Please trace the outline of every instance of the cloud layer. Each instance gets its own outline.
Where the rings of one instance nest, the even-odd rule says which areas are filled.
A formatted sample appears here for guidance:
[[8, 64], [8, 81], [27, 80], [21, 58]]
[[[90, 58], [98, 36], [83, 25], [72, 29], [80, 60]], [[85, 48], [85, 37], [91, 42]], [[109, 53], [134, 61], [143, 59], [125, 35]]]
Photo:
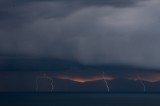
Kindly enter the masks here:
[[74, 2], [71, 0], [67, 2], [62, 0], [61, 2], [48, 0], [46, 3], [42, 0], [38, 2], [30, 2], [18, 2], [18, 0], [15, 0], [16, 5], [14, 6], [7, 7], [8, 3], [12, 4], [14, 3], [2, 1], [0, 3], [6, 6], [1, 7], [0, 14], [0, 24], [0, 48], [1, 54], [18, 54], [34, 56], [39, 57], [46, 57], [67, 59], [76, 60], [83, 63], [88, 64], [126, 64], [142, 66], [149, 67], [154, 67], [159, 68], [160, 58], [160, 51], [159, 47], [160, 43], [160, 29], [159, 31], [160, 23], [160, 19], [159, 10], [160, 0], [137, 1], [131, 4], [124, 1], [127, 5], [123, 5], [119, 6], [116, 4], [120, 4], [118, 0], [115, 0], [115, 3], [110, 4], [108, 0], [105, 5], [99, 5], [104, 3], [95, 0], [94, 2], [88, 1], [89, 5], [85, 2], [81, 0]]

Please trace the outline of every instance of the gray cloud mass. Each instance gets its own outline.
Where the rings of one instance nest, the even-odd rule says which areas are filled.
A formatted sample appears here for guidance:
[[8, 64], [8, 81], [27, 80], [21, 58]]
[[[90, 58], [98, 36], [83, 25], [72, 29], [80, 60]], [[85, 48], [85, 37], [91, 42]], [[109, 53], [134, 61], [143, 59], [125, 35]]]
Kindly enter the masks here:
[[120, 2], [120, 0], [112, 0], [112, 4], [110, 0], [103, 1], [101, 2], [97, 0], [85, 2], [84, 0], [77, 0], [73, 2], [73, 0], [64, 1], [50, 0], [45, 1], [41, 0], [27, 0], [22, 2], [19, 0], [14, 0], [14, 2], [10, 0], [0, 0], [0, 6], [3, 5], [0, 9], [0, 54], [20, 54], [41, 57], [46, 57], [77, 60], [82, 63], [89, 64], [128, 64], [137, 66], [154, 67], [159, 68], [160, 58], [160, 51], [159, 47], [160, 43], [160, 29], [159, 31], [160, 23], [160, 17], [159, 13], [160, 7], [159, 8], [160, 2], [159, 0], [149, 0], [145, 1], [139, 0], [134, 1], [132, 0]]

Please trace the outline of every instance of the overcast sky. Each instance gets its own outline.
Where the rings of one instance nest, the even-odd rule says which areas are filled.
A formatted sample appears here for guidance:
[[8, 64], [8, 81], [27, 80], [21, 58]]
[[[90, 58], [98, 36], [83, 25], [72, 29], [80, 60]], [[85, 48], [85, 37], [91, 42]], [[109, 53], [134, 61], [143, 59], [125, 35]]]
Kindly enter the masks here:
[[160, 23], [160, 1], [158, 0], [22, 0], [0, 0], [0, 54], [5, 55], [20, 55], [36, 57], [44, 57], [65, 59], [74, 60], [86, 64], [126, 64], [145, 67], [160, 68]]

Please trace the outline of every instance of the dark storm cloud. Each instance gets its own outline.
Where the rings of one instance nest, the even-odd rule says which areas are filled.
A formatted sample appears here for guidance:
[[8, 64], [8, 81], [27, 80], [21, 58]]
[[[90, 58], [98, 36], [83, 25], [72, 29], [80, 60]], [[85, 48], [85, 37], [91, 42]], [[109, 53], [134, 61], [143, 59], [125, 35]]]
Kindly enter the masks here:
[[51, 59], [33, 58], [35, 59], [31, 58], [25, 57], [27, 58], [21, 57], [19, 55], [19, 59], [17, 56], [8, 56], [2, 56], [0, 59], [0, 70], [2, 73], [7, 71], [8, 72], [14, 73], [23, 72], [27, 72], [43, 74], [44, 72], [48, 73], [48, 75], [60, 77], [65, 76], [63, 77], [84, 78], [93, 78], [100, 77], [102, 76], [102, 72], [105, 72], [106, 77], [117, 78], [135, 78], [137, 74], [143, 75], [144, 77], [147, 73], [148, 75], [151, 73], [159, 74], [159, 70], [144, 68], [130, 66], [124, 65], [117, 65], [113, 64], [103, 65], [84, 65], [84, 64], [73, 61], [64, 60], [56, 59]]
[[[26, 5], [40, 3], [38, 4], [43, 4], [43, 2], [45, 6], [46, 2], [50, 2], [48, 4], [50, 3], [53, 4], [52, 13], [53, 11], [52, 16], [58, 17], [62, 17], [69, 14], [78, 9], [89, 6], [103, 6], [105, 5], [119, 7], [123, 7], [133, 5], [137, 0], [104, 0], [98, 1], [100, 0], [22, 0], [4, 0], [0, 1], [0, 20], [4, 21], [4, 19], [22, 19], [20, 20], [24, 21], [23, 19], [27, 17], [28, 19], [29, 17], [27, 16], [32, 14], [24, 15], [26, 11], [21, 11], [17, 9], [21, 9], [20, 8], [16, 9], [16, 7], [19, 7], [24, 6], [23, 10], [24, 10], [25, 6], [27, 10], [29, 7], [27, 8]], [[48, 9], [45, 7], [42, 6], [44, 5], [41, 5], [43, 9], [42, 8], [40, 11], [42, 10], [42, 13], [44, 9], [45, 12], [51, 10], [46, 10]], [[54, 4], [54, 3], [57, 4], [62, 3], [62, 6], [61, 4], [56, 7]], [[37, 5], [33, 5], [36, 7], [32, 9], [34, 10], [35, 9], [39, 12], [36, 8]], [[42, 14], [45, 15], [47, 14]]]
[[1, 5], [1, 6], [5, 7], [6, 6], [13, 6], [22, 5], [27, 3], [40, 2], [66, 2], [64, 3], [71, 2], [75, 2], [82, 3], [84, 5], [106, 5], [121, 6], [127, 6], [131, 5], [135, 3], [135, 1], [139, 1], [137, 0], [22, 0], [24, 1], [20, 0], [2, 0], [0, 1]]
[[[58, 58], [74, 60], [87, 64], [127, 64], [143, 66], [148, 67], [159, 67], [160, 59], [159, 40], [159, 36], [160, 32], [159, 29], [160, 25], [159, 6], [160, 2], [157, 0], [143, 1], [139, 1], [135, 2], [135, 5], [129, 6], [118, 6], [120, 0], [116, 0], [115, 3], [111, 4], [104, 1], [100, 2], [96, 1], [90, 2], [80, 1], [80, 0], [76, 2], [68, 1], [55, 2], [51, 1], [47, 2], [43, 2], [33, 1], [35, 2], [28, 1], [19, 3], [15, 1], [16, 6], [7, 6], [10, 1], [1, 1], [1, 5], [5, 5], [0, 8], [1, 17], [0, 15], [1, 22], [0, 29], [0, 48], [1, 54], [16, 54], [29, 55], [39, 57], [54, 57]], [[105, 5], [99, 5], [101, 4], [107, 4]], [[9, 3], [12, 4], [13, 2]]]

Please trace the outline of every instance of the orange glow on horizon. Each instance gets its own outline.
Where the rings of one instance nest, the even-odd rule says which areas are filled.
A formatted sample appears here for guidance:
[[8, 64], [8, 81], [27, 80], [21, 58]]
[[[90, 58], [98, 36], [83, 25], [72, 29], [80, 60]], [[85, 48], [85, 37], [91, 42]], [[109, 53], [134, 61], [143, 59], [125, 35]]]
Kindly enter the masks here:
[[[81, 83], [91, 82], [94, 81], [103, 80], [103, 78], [101, 77], [95, 77], [87, 78], [75, 77], [61, 76], [56, 78], [69, 80]], [[113, 80], [113, 78], [111, 77], [105, 77], [105, 80]]]
[[158, 73], [151, 73], [147, 74], [142, 74], [138, 75], [140, 76], [140, 79], [136, 77], [127, 78], [129, 79], [132, 80], [142, 80], [148, 82], [154, 83], [155, 82], [159, 82], [160, 80], [160, 74]]
[[[156, 73], [150, 73], [148, 74], [142, 74], [138, 75], [141, 77], [139, 78], [138, 78], [135, 76], [133, 76], [125, 79], [132, 80], [136, 80], [134, 81], [139, 80], [141, 80], [152, 83], [160, 81], [160, 74]], [[60, 79], [69, 80], [76, 82], [83, 83], [95, 81], [102, 80], [104, 80], [103, 77], [98, 76], [94, 77], [85, 78], [81, 77], [75, 77], [71, 76], [73, 77], [69, 76], [59, 76], [56, 78]], [[106, 75], [105, 80], [110, 80], [108, 81], [112, 80], [116, 79], [116, 78], [108, 76], [107, 77]]]

